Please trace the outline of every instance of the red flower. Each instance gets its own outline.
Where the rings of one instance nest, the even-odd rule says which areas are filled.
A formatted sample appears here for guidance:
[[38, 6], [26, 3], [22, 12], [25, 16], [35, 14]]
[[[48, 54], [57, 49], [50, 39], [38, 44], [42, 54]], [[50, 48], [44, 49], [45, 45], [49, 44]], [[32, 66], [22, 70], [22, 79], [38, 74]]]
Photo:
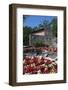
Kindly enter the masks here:
[[47, 65], [52, 63], [52, 61], [48, 59], [45, 59], [44, 63], [45, 61], [45, 65], [46, 63]]
[[32, 59], [29, 60], [30, 64], [31, 64], [35, 61]]
[[26, 70], [28, 74], [29, 73], [33, 71], [33, 69], [30, 65], [29, 68], [28, 66]]
[[49, 73], [48, 67], [47, 66], [44, 70], [44, 73]]
[[36, 57], [33, 58], [35, 65], [37, 62], [38, 58]]
[[36, 68], [37, 71], [41, 69], [40, 65], [37, 65]]
[[54, 48], [53, 51], [56, 52], [57, 52], [57, 48]]
[[45, 67], [43, 66], [42, 65], [40, 69], [43, 74], [44, 72]]

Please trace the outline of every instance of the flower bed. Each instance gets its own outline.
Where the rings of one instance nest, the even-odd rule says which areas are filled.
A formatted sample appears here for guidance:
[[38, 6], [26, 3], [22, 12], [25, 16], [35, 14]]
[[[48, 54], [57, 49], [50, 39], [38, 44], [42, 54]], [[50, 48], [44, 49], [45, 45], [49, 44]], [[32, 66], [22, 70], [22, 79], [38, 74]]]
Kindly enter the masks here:
[[49, 59], [45, 57], [45, 58], [38, 56], [30, 57], [26, 56], [24, 59], [23, 64], [23, 74], [46, 74], [53, 73], [57, 73], [57, 63], [53, 60]]
[[53, 48], [41, 47], [32, 47], [30, 48], [24, 48], [24, 51], [27, 52], [33, 50], [38, 50], [43, 51], [47, 50], [48, 51], [57, 52], [57, 48]]

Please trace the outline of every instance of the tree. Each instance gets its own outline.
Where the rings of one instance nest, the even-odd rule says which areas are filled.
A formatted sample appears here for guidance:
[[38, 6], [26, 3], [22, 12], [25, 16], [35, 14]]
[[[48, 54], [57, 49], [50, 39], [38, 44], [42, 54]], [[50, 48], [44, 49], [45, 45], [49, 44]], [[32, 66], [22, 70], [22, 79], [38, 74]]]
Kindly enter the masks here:
[[38, 26], [36, 26], [32, 29], [34, 30], [38, 30]]
[[32, 30], [32, 28], [28, 26], [25, 26], [25, 25], [27, 18], [31, 15], [23, 15], [23, 45], [29, 45], [29, 34], [31, 34]]
[[29, 45], [29, 34], [31, 34], [32, 30], [32, 28], [27, 26], [26, 25], [23, 29], [23, 45]]
[[43, 22], [43, 26], [44, 28], [49, 26], [49, 21], [45, 19]]
[[52, 29], [53, 36], [57, 37], [57, 18], [55, 17], [50, 21], [45, 19], [42, 23], [40, 23], [38, 27], [41, 28], [41, 27], [44, 28], [48, 28], [46, 27], [50, 28], [51, 31]]
[[49, 27], [49, 21], [45, 19], [45, 20], [41, 22], [38, 26], [38, 29], [43, 28]]
[[57, 18], [53, 18], [50, 24], [51, 29], [53, 33], [53, 36], [57, 37]]
[[43, 28], [43, 26], [44, 25], [40, 24], [39, 23], [38, 28]]

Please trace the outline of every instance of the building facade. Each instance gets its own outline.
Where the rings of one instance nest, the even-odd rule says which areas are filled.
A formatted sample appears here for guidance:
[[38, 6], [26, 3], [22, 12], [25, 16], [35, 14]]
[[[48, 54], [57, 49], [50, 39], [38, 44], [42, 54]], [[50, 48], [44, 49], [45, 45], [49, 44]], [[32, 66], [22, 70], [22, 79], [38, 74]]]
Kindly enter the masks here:
[[[36, 42], [42, 41], [45, 45], [53, 45], [51, 46], [55, 45], [56, 47], [57, 42], [57, 38], [53, 36], [52, 30], [49, 29], [51, 28], [43, 28], [38, 30], [31, 32], [33, 33], [29, 35], [29, 45], [32, 46], [33, 46], [33, 43]], [[53, 41], [53, 39], [54, 39], [54, 40]]]

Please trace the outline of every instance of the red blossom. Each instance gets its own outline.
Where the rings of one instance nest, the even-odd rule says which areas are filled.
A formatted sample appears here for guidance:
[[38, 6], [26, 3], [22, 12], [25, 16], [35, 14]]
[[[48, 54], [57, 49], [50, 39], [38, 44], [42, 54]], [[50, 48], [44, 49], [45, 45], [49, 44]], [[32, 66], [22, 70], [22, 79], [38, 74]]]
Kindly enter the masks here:
[[[57, 66], [56, 62], [54, 62], [48, 59], [41, 57], [42, 58], [38, 57], [35, 57], [35, 56], [32, 58], [26, 57], [24, 61], [23, 68], [23, 74], [28, 73], [32, 74], [43, 73], [51, 73], [49, 72], [53, 69], [55, 69], [55, 72], [57, 72]], [[51, 66], [49, 68], [49, 65], [53, 65]]]

